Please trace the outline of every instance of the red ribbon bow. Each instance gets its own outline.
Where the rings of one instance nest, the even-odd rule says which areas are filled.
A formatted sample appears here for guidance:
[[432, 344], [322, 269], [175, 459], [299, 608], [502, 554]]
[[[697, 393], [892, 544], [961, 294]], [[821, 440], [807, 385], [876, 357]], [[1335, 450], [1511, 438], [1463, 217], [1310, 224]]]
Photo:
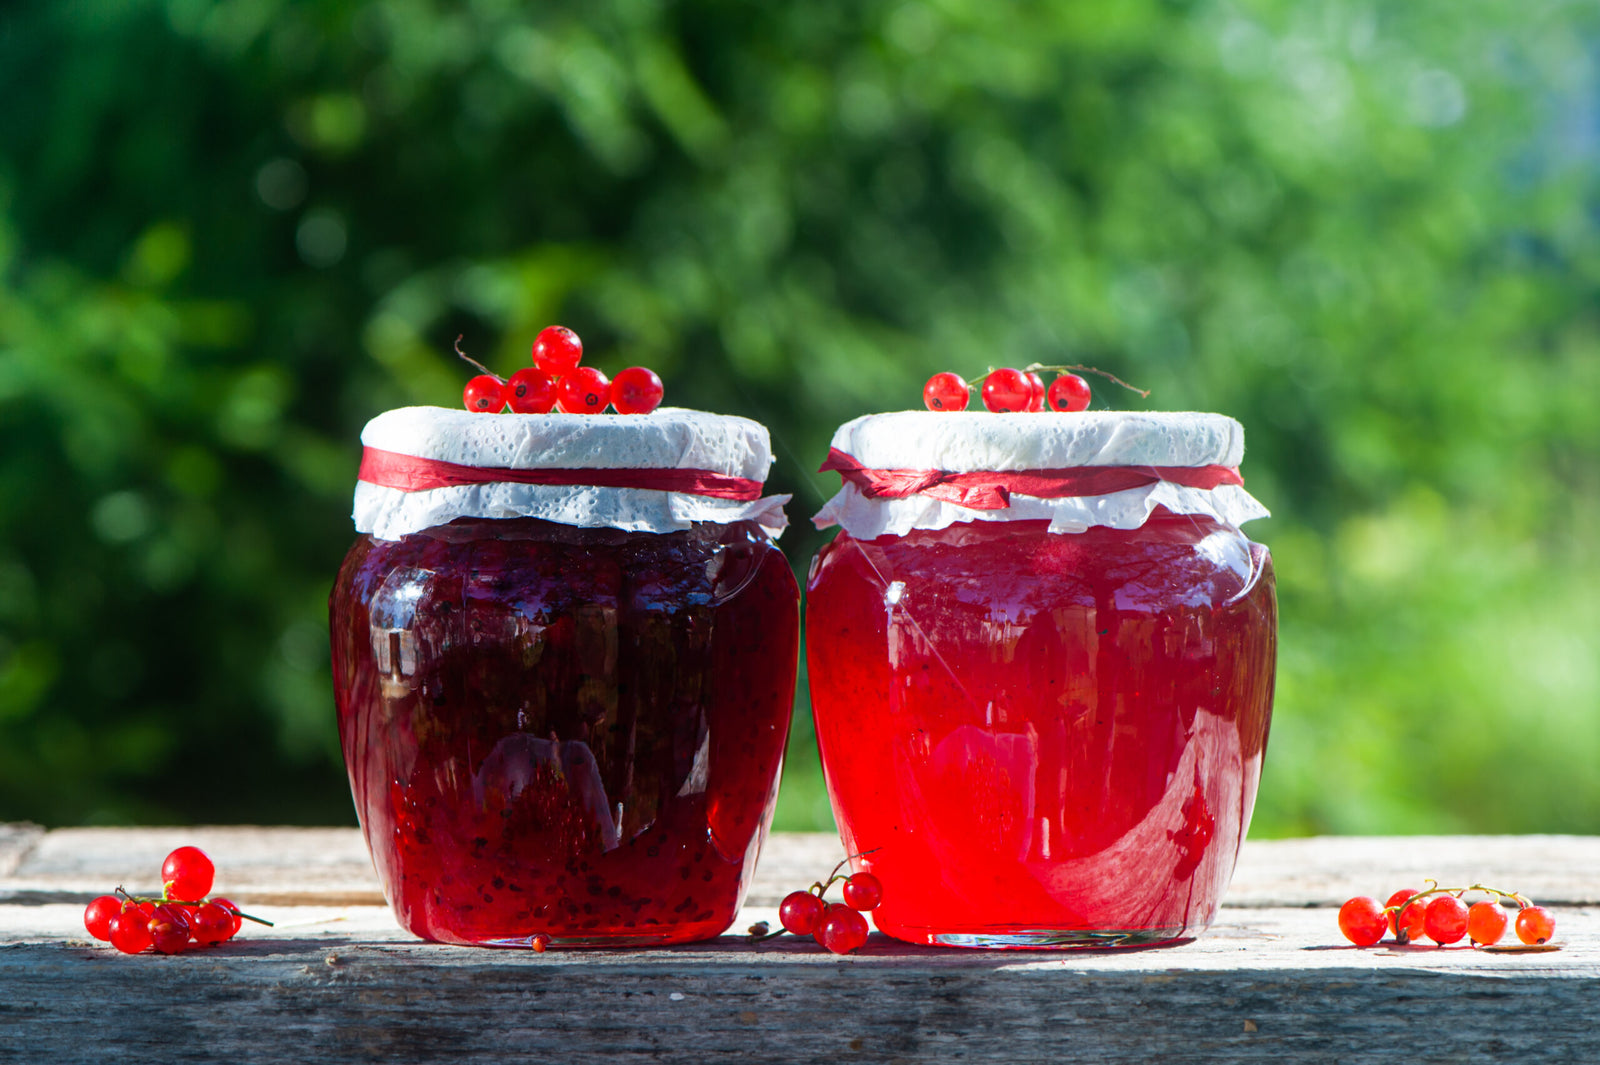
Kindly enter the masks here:
[[698, 469], [664, 468], [591, 468], [571, 469], [479, 467], [407, 455], [370, 447], [364, 449], [358, 480], [406, 492], [424, 491], [437, 488], [495, 483], [644, 489], [665, 491], [750, 502], [761, 497], [762, 482]]
[[1102, 495], [1163, 482], [1208, 490], [1224, 484], [1243, 485], [1243, 479], [1236, 468], [1214, 465], [1195, 467], [1151, 466], [1087, 466], [1035, 470], [954, 472], [931, 469], [867, 469], [851, 455], [832, 448], [820, 470], [835, 471], [869, 498], [902, 498], [920, 494], [976, 510], [996, 510], [1009, 508], [1011, 492], [1045, 499]]

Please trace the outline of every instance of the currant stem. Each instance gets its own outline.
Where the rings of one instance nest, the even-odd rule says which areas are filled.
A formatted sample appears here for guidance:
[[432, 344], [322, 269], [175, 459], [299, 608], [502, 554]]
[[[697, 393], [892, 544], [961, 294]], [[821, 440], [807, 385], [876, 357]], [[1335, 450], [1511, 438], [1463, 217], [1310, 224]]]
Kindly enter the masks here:
[[[170, 898], [164, 889], [162, 896], [140, 896], [132, 895], [119, 885], [114, 892], [130, 902], [136, 904], [151, 902], [159, 904], [197, 907], [208, 904], [207, 900], [180, 900]], [[244, 919], [273, 928], [274, 922], [244, 912], [235, 908], [223, 907], [226, 912]]]
[[1024, 372], [1043, 370], [1061, 373], [1074, 372], [1087, 372], [1103, 377], [1111, 382], [1137, 394], [1143, 398], [1148, 398], [1150, 391], [1145, 389], [1141, 389], [1126, 382], [1112, 374], [1094, 367], [1080, 364], [1070, 365], [1049, 365], [1034, 363], [1026, 367]]
[[274, 927], [274, 922], [248, 914], [240, 910], [224, 907], [223, 908], [228, 912], [243, 919], [269, 927]]
[[[851, 861], [873, 853], [882, 848], [872, 848], [865, 851], [849, 855], [834, 867], [826, 881], [813, 882], [806, 890], [820, 899], [824, 897], [829, 887], [836, 882], [849, 879], [849, 875], [841, 875], [841, 870]], [[787, 929], [781, 927], [765, 934], [750, 933], [750, 941], [753, 945], [787, 933]]]
[[[1093, 367], [1081, 364], [1064, 365], [1032, 363], [1023, 368], [1022, 372], [1047, 371], [1059, 373], [1084, 372], [1097, 375], [1138, 395], [1142, 398], [1148, 398], [1151, 390], [1141, 389], [1122, 380], [1109, 372]], [[980, 390], [987, 377], [996, 371], [997, 367], [989, 366], [985, 373], [968, 381], [968, 392], [972, 393]]]
[[865, 851], [850, 855], [837, 864], [830, 873], [827, 883], [823, 886], [823, 890], [837, 880], [845, 879], [849, 877], [838, 875], [847, 863], [875, 852], [882, 848], [873, 848]]
[[1465, 887], [1440, 887], [1435, 879], [1427, 879], [1424, 883], [1430, 886], [1411, 896], [1398, 906], [1386, 907], [1384, 913], [1396, 915], [1397, 936], [1398, 942], [1405, 943], [1411, 941], [1399, 919], [1414, 905], [1430, 896], [1449, 895], [1460, 898], [1469, 892], [1479, 892], [1492, 895], [1499, 899], [1509, 899], [1515, 902], [1520, 910], [1532, 905], [1532, 901], [1522, 894], [1475, 883]]
[[501, 380], [498, 375], [494, 374], [480, 362], [469, 356], [462, 350], [461, 343], [464, 335], [458, 335], [455, 342], [454, 349], [458, 356], [478, 369], [484, 374], [495, 378]]

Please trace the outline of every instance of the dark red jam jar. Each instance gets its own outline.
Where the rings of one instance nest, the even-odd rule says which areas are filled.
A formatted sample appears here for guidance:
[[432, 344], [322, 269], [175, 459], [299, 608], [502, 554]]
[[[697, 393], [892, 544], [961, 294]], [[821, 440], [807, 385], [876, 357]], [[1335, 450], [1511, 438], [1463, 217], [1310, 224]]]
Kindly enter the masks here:
[[1213, 921], [1249, 823], [1269, 727], [1276, 655], [1276, 611], [1270, 555], [1239, 532], [1238, 523], [1265, 513], [1241, 487], [1242, 429], [1229, 418], [1199, 415], [906, 413], [861, 418], [839, 430], [828, 466], [844, 474], [846, 484], [817, 520], [844, 528], [814, 559], [807, 589], [807, 652], [812, 705], [830, 798], [848, 851], [884, 883], [884, 901], [873, 917], [880, 931], [914, 943], [989, 948], [1097, 948], [1168, 943], [1190, 938]]
[[773, 539], [782, 523], [781, 498], [760, 498], [760, 480], [770, 462], [765, 430], [748, 420], [666, 409], [642, 416], [500, 415], [410, 407], [370, 422], [355, 510], [360, 537], [347, 556], [329, 601], [340, 735], [359, 819], [387, 897], [402, 925], [427, 940], [499, 946], [606, 946], [687, 942], [716, 936], [735, 919], [771, 820], [793, 698], [798, 648], [798, 588]]

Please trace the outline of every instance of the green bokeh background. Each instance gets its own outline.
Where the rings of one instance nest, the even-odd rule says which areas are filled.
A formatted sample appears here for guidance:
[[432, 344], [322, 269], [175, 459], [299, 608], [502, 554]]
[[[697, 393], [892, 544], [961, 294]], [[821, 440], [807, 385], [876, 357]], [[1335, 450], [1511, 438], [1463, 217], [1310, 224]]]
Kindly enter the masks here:
[[[522, 364], [537, 328], [557, 320], [577, 329], [600, 367], [656, 366], [672, 403], [752, 416], [772, 427], [779, 456], [771, 487], [796, 493], [784, 546], [800, 572], [821, 540], [805, 523], [837, 481], [814, 473], [835, 424], [870, 410], [914, 406], [929, 373], [1035, 362], [1091, 362], [1154, 390], [1150, 400], [1098, 387], [1095, 406], [1221, 410], [1248, 426], [1247, 480], [1275, 516], [1249, 528], [1277, 557], [1283, 626], [1277, 707], [1254, 833], [1600, 830], [1600, 8], [1576, 2], [1281, 0], [818, 0], [789, 4], [648, 0], [31, 0], [0, 13], [0, 817], [53, 824], [196, 821], [354, 823], [333, 727], [324, 612], [328, 586], [346, 546], [360, 425], [389, 406], [457, 402], [464, 373], [449, 351], [456, 334], [503, 374]], [[828, 827], [803, 684], [778, 825]]]

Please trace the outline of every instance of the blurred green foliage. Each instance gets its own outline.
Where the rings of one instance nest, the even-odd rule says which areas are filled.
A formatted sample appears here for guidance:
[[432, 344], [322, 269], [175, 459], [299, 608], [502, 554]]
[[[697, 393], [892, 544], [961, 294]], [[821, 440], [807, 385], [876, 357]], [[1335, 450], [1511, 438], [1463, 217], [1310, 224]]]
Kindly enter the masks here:
[[[323, 603], [345, 547], [360, 425], [395, 404], [456, 402], [466, 373], [449, 352], [454, 337], [508, 373], [543, 323], [572, 325], [599, 366], [655, 365], [673, 403], [751, 415], [772, 426], [780, 455], [772, 486], [797, 493], [786, 547], [800, 570], [821, 539], [805, 523], [833, 486], [814, 472], [835, 424], [868, 410], [915, 406], [928, 373], [1034, 361], [1094, 363], [1154, 389], [1150, 407], [1223, 410], [1248, 426], [1247, 479], [1276, 516], [1251, 528], [1277, 556], [1282, 610], [1280, 689], [1256, 833], [1600, 830], [1600, 271], [1595, 164], [1600, 151], [1600, 13], [1592, 4], [1493, 0], [1131, 0], [1014, 4], [975, 0], [819, 0], [787, 5], [698, 0], [31, 0], [0, 12], [0, 742], [0, 820], [351, 822], [332, 720]], [[828, 825], [802, 689], [779, 825]], [[1103, 387], [1095, 405], [1143, 405]]]

